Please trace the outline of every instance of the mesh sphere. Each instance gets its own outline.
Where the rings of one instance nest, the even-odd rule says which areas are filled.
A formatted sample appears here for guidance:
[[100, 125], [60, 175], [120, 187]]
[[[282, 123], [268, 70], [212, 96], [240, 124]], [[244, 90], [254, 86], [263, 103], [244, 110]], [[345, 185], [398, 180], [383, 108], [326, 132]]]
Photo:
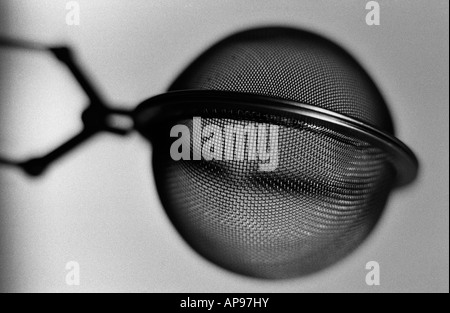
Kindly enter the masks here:
[[[262, 114], [257, 110], [204, 110], [199, 113], [202, 129], [209, 126], [216, 128], [276, 125], [278, 130], [277, 141], [278, 157], [276, 170], [262, 172], [254, 159], [224, 160], [174, 161], [168, 152], [173, 138], [157, 141], [153, 161], [156, 180], [163, 204], [174, 225], [191, 247], [208, 259], [229, 270], [249, 276], [274, 279], [295, 277], [316, 272], [338, 261], [350, 253], [367, 237], [380, 217], [395, 179], [395, 171], [386, 152], [354, 134], [340, 132], [326, 126], [288, 114]], [[368, 75], [348, 53], [329, 41], [311, 33], [284, 28], [265, 28], [248, 31], [229, 37], [211, 48], [188, 67], [171, 86], [170, 91], [183, 90], [212, 90], [243, 93], [293, 101], [318, 107], [344, 115], [388, 133], [393, 133], [391, 117], [381, 95]], [[249, 149], [248, 137], [230, 146], [222, 154], [235, 153], [239, 149]], [[181, 124], [193, 131], [192, 119], [178, 119], [160, 131], [167, 135], [174, 124]], [[206, 138], [190, 144], [205, 145]], [[224, 139], [220, 136], [209, 141]]]

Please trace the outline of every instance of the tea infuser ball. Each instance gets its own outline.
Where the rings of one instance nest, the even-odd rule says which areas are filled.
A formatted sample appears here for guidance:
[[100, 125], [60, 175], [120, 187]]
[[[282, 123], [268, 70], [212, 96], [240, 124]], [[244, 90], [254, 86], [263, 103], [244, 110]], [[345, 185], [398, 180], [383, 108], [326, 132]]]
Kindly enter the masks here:
[[[178, 231], [190, 246], [207, 259], [231, 271], [254, 277], [278, 279], [301, 276], [315, 272], [335, 263], [350, 253], [364, 241], [377, 223], [393, 188], [413, 181], [417, 168], [417, 161], [411, 151], [394, 137], [394, 128], [388, 108], [375, 84], [359, 64], [344, 50], [330, 41], [312, 33], [288, 28], [262, 28], [239, 33], [219, 42], [194, 61], [175, 81], [167, 94], [145, 101], [139, 108], [138, 128], [154, 145], [153, 166], [157, 187], [165, 210]], [[193, 133], [193, 117], [201, 117], [201, 129], [210, 126], [220, 129], [253, 125], [276, 125], [278, 130], [278, 165], [274, 171], [259, 171], [253, 159], [214, 160], [174, 160], [169, 152], [174, 140], [169, 134], [174, 125], [185, 125]], [[246, 141], [236, 141], [231, 149], [249, 149], [248, 133]], [[190, 139], [191, 148], [200, 150], [207, 139], [196, 140]], [[224, 135], [208, 139], [223, 141]], [[223, 147], [223, 142], [215, 142]]]

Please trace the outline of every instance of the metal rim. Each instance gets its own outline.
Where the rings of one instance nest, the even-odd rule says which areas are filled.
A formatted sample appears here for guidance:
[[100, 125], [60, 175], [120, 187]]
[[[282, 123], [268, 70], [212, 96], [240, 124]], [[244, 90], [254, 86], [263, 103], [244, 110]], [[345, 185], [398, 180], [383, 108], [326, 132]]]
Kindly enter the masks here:
[[274, 114], [287, 113], [294, 116], [311, 119], [353, 135], [357, 134], [369, 142], [389, 153], [392, 159], [392, 163], [396, 171], [396, 187], [407, 185], [415, 179], [418, 173], [419, 163], [414, 153], [402, 142], [394, 136], [378, 129], [368, 124], [335, 112], [311, 105], [280, 99], [244, 93], [204, 90], [190, 90], [188, 91], [175, 91], [159, 95], [145, 101], [138, 106], [134, 113], [135, 128], [145, 137], [151, 140], [150, 133], [161, 123], [178, 116], [191, 116], [200, 110], [207, 108], [221, 108], [226, 109], [249, 110], [257, 112]]

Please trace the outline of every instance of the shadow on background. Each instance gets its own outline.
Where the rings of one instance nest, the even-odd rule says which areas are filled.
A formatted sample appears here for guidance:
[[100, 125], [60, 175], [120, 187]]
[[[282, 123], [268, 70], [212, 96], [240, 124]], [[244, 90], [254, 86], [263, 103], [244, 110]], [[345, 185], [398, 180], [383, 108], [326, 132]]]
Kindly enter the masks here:
[[[8, 266], [6, 258], [7, 250], [7, 244], [4, 239], [5, 237], [5, 231], [4, 223], [5, 219], [4, 200], [2, 195], [4, 195], [6, 191], [4, 185], [4, 178], [0, 175], [0, 292], [4, 292], [9, 290], [10, 286], [7, 277], [8, 275], [7, 270]], [[7, 32], [9, 24], [8, 21], [8, 5], [4, 1], [0, 1], [0, 29], [2, 33]], [[2, 104], [3, 100], [2, 91], [6, 86], [5, 76], [4, 74], [5, 70], [4, 61], [0, 59], [0, 116], [2, 116], [6, 113]], [[0, 137], [0, 151], [4, 151], [3, 148], [4, 143], [2, 137]], [[3, 126], [0, 122], [0, 133], [4, 132]]]

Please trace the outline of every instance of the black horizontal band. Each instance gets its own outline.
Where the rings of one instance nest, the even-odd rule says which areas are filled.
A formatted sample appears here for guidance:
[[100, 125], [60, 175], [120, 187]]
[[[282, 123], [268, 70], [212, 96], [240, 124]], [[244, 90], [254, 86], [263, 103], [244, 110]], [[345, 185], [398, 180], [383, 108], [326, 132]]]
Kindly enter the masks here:
[[140, 104], [134, 112], [135, 128], [148, 139], [156, 127], [165, 121], [172, 120], [177, 117], [195, 116], [196, 113], [202, 112], [205, 108], [218, 109], [251, 110], [257, 112], [275, 114], [287, 113], [300, 119], [308, 118], [348, 135], [357, 136], [388, 153], [397, 173], [396, 182], [397, 187], [403, 186], [413, 181], [417, 176], [419, 164], [415, 155], [408, 147], [394, 136], [365, 123], [338, 113], [311, 105], [263, 96], [241, 93], [205, 90], [191, 90], [189, 91], [179, 91], [166, 93], [149, 99]]

